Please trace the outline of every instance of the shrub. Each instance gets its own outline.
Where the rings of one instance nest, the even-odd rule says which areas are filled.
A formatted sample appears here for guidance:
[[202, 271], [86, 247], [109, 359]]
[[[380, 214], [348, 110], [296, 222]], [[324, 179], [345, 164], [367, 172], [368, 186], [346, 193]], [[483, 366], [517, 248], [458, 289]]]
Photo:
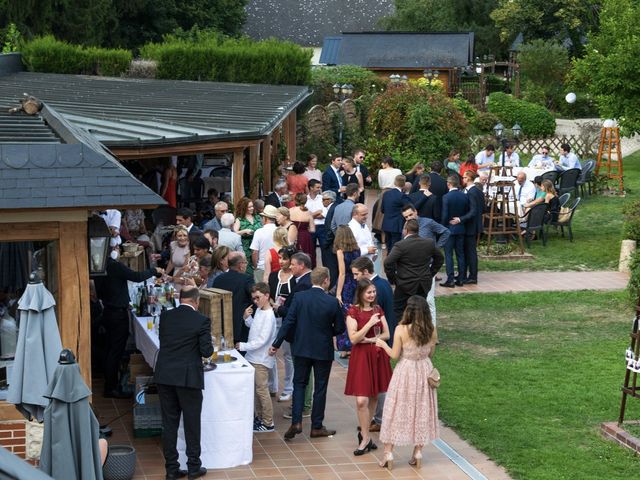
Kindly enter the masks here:
[[525, 136], [532, 137], [546, 137], [554, 134], [556, 126], [554, 117], [547, 109], [539, 105], [522, 100], [516, 99], [505, 93], [496, 92], [489, 95], [488, 111], [496, 116], [505, 126], [509, 127], [517, 122], [520, 125]]
[[336, 99], [333, 90], [333, 84], [351, 84], [354, 88], [352, 98], [356, 98], [364, 95], [368, 95], [385, 90], [388, 84], [388, 80], [377, 75], [371, 71], [362, 67], [350, 65], [345, 65], [341, 66], [316, 67], [311, 70], [311, 86], [314, 92], [312, 102], [315, 104], [325, 105]]
[[623, 238], [634, 240], [640, 242], [640, 199], [635, 201], [625, 203], [623, 207]]
[[523, 90], [525, 99], [555, 110], [564, 102], [563, 97], [565, 78], [570, 67], [568, 49], [556, 42], [551, 40], [536, 39], [521, 46], [518, 58], [523, 80]]
[[24, 63], [30, 71], [50, 73], [118, 76], [127, 71], [132, 59], [131, 52], [120, 49], [105, 49], [93, 47], [84, 47], [57, 40], [53, 36], [39, 37], [25, 44], [22, 51]]
[[399, 168], [407, 170], [418, 161], [429, 163], [435, 159], [444, 159], [452, 148], [464, 149], [468, 147], [469, 135], [469, 125], [463, 114], [457, 109], [453, 101], [442, 93], [434, 89], [424, 88], [414, 84], [410, 84], [387, 89], [375, 99], [369, 113], [369, 128], [368, 161], [372, 162], [372, 174], [376, 170], [382, 156], [391, 155], [399, 164]]
[[282, 42], [273, 39], [257, 42], [245, 38], [223, 40], [217, 37], [197, 42], [189, 40], [173, 39], [161, 44], [147, 44], [141, 50], [141, 56], [146, 59], [152, 59], [158, 62], [157, 77], [165, 79], [198, 80], [249, 83], [304, 85], [309, 84], [311, 76], [310, 69], [311, 50], [302, 48], [290, 42]]

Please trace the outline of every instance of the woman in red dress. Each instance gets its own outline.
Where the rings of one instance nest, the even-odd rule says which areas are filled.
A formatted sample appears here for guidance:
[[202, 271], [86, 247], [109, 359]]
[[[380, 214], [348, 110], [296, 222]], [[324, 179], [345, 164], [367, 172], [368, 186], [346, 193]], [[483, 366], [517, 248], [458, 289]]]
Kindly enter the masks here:
[[386, 340], [390, 338], [389, 330], [383, 311], [376, 303], [376, 288], [370, 280], [364, 278], [358, 282], [356, 290], [354, 303], [347, 312], [347, 330], [352, 347], [344, 394], [356, 396], [356, 403], [358, 419], [361, 433], [358, 433], [359, 447], [354, 451], [354, 455], [359, 456], [377, 447], [370, 438], [369, 431], [370, 422], [375, 412], [378, 394], [387, 391], [392, 374], [389, 356], [381, 349], [376, 346], [376, 338]]
[[160, 194], [168, 203], [171, 207], [176, 208], [177, 206], [177, 197], [176, 193], [178, 176], [176, 167], [177, 159], [171, 158], [163, 173], [163, 183]]
[[287, 187], [291, 200], [285, 205], [289, 208], [295, 207], [295, 198], [296, 194], [301, 193], [308, 194], [308, 179], [304, 174], [306, 170], [303, 164], [299, 162], [295, 162], [293, 166], [292, 171], [286, 178]]

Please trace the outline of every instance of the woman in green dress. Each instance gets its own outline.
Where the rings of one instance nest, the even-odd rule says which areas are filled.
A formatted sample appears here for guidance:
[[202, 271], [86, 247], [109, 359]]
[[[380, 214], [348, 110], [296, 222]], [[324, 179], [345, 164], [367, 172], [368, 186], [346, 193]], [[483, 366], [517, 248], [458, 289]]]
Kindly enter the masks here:
[[248, 261], [247, 274], [253, 275], [253, 269], [251, 259], [251, 251], [250, 247], [255, 231], [263, 226], [262, 225], [259, 215], [254, 215], [254, 205], [252, 200], [246, 197], [242, 197], [238, 203], [236, 209], [236, 219], [233, 227], [234, 231], [241, 236], [242, 244], [245, 255]]

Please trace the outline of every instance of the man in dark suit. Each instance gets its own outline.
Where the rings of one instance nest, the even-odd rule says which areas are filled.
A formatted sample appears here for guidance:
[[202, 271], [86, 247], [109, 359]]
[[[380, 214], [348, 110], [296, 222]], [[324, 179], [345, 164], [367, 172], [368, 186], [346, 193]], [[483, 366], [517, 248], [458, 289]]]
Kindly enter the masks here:
[[[162, 435], [163, 452], [165, 459], [166, 479], [171, 480], [187, 476], [191, 480], [205, 475], [207, 470], [201, 466], [200, 453], [202, 391], [204, 387], [204, 374], [202, 364], [202, 357], [210, 357], [213, 353], [211, 338], [211, 326], [209, 318], [201, 314], [197, 310], [199, 303], [199, 291], [196, 287], [186, 286], [180, 292], [180, 306], [172, 310], [165, 311], [160, 317], [158, 358], [155, 367], [154, 381], [157, 385], [161, 409], [163, 430]], [[179, 470], [178, 455], [176, 444], [178, 427], [182, 413], [185, 435], [188, 472]]]
[[482, 234], [483, 230], [484, 194], [475, 184], [475, 180], [478, 176], [474, 171], [467, 170], [463, 176], [463, 180], [465, 187], [465, 191], [469, 200], [469, 213], [460, 219], [465, 225], [464, 249], [466, 269], [463, 281], [464, 284], [477, 284], [478, 280], [478, 269], [477, 242], [478, 236]]
[[[361, 173], [363, 178], [364, 188], [372, 186], [372, 178], [364, 162], [365, 157], [365, 153], [362, 149], [358, 149], [353, 152], [353, 157], [356, 164], [356, 171]], [[365, 203], [365, 190], [360, 195], [358, 203]]]
[[382, 229], [385, 235], [385, 239], [387, 248], [387, 254], [391, 251], [395, 243], [401, 240], [404, 221], [402, 214], [402, 209], [405, 205], [410, 203], [410, 199], [402, 190], [406, 182], [406, 177], [403, 175], [397, 175], [394, 181], [394, 187], [386, 192], [382, 198], [381, 203], [381, 211], [384, 215], [382, 225]]
[[302, 252], [299, 252], [292, 255], [290, 265], [291, 270], [294, 277], [294, 285], [290, 294], [285, 301], [285, 303], [277, 309], [276, 316], [282, 318], [286, 317], [291, 306], [296, 293], [307, 290], [312, 287], [310, 272], [311, 274], [311, 258], [306, 254]]
[[436, 216], [436, 209], [437, 197], [430, 192], [431, 177], [427, 174], [424, 174], [419, 177], [419, 190], [409, 195], [409, 199], [416, 209], [419, 217], [434, 219]]
[[247, 342], [249, 328], [244, 324], [243, 313], [248, 306], [252, 304], [251, 296], [251, 292], [254, 282], [253, 276], [245, 274], [248, 263], [246, 258], [243, 252], [231, 252], [228, 257], [228, 262], [229, 270], [215, 278], [212, 287], [227, 290], [232, 292], [233, 330], [233, 342]]
[[338, 156], [333, 158], [331, 163], [324, 172], [322, 176], [322, 183], [324, 190], [330, 190], [336, 193], [337, 198], [346, 189], [342, 184], [342, 178], [340, 174], [340, 170], [342, 166], [342, 158]]
[[282, 198], [287, 192], [287, 183], [283, 180], [279, 180], [274, 187], [274, 191], [267, 195], [264, 200], [266, 205], [271, 205], [277, 208], [283, 206]]
[[191, 209], [185, 207], [177, 210], [176, 217], [176, 224], [185, 226], [187, 228], [190, 239], [191, 239], [198, 235], [202, 235], [203, 233], [193, 222], [193, 213]]
[[333, 243], [335, 238], [335, 234], [331, 229], [331, 223], [334, 216], [336, 205], [338, 205], [335, 192], [326, 189], [322, 194], [323, 204], [327, 210], [325, 217], [325, 235], [320, 246], [321, 250], [322, 265], [328, 268], [330, 272], [330, 290], [336, 284], [338, 276], [338, 266], [336, 254], [333, 251]]
[[440, 269], [444, 261], [442, 254], [432, 239], [419, 237], [419, 226], [417, 220], [410, 220], [405, 223], [404, 232], [404, 239], [397, 243], [394, 248], [388, 255], [384, 262], [385, 273], [390, 283], [395, 284], [394, 299], [394, 309], [396, 318], [401, 319], [408, 298], [413, 295], [426, 296], [432, 287], [432, 279]]
[[[448, 228], [450, 232], [450, 236], [445, 245], [445, 254], [447, 278], [445, 282], [440, 284], [442, 287], [453, 288], [457, 285], [462, 287], [466, 269], [464, 250], [465, 226], [463, 222], [469, 212], [469, 200], [465, 194], [459, 190], [460, 184], [458, 176], [450, 175], [448, 179], [449, 192], [443, 197], [442, 224]], [[458, 274], [457, 278], [455, 277], [453, 255], [454, 250], [456, 255], [458, 266]]]
[[345, 331], [345, 325], [341, 306], [336, 298], [325, 293], [329, 283], [329, 270], [325, 267], [318, 267], [311, 272], [312, 288], [295, 294], [293, 302], [271, 347], [270, 354], [274, 356], [284, 339], [293, 336], [291, 349], [294, 363], [294, 388], [292, 404], [292, 425], [284, 435], [285, 440], [290, 440], [302, 431], [302, 415], [305, 389], [309, 381], [309, 376], [313, 367], [315, 389], [314, 387], [310, 438], [333, 436], [337, 431], [327, 429], [323, 424], [327, 390], [331, 367], [334, 357], [333, 337]]
[[[443, 169], [443, 165], [441, 161], [435, 160], [437, 161], [432, 162], [430, 168], [431, 170], [429, 174], [430, 182], [429, 191], [435, 196], [434, 201], [434, 220], [444, 225], [441, 218], [442, 200], [443, 196], [447, 193], [447, 181], [439, 174]], [[414, 184], [414, 187], [419, 187], [419, 177]], [[419, 188], [415, 188], [416, 191]]]

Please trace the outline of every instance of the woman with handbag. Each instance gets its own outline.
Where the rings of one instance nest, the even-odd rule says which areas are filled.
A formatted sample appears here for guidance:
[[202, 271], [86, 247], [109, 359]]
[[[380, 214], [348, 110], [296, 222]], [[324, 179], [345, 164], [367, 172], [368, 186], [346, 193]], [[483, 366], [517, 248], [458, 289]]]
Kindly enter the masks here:
[[384, 350], [391, 358], [398, 360], [386, 395], [379, 438], [384, 444], [384, 455], [380, 466], [391, 470], [393, 466], [393, 449], [395, 445], [413, 445], [414, 449], [409, 464], [420, 468], [422, 460], [422, 449], [425, 443], [438, 438], [438, 414], [436, 389], [439, 382], [439, 374], [431, 362], [437, 340], [437, 334], [432, 322], [428, 305], [423, 296], [413, 295], [409, 299], [401, 321], [395, 330], [393, 348], [389, 347], [385, 341], [378, 337], [375, 344]]

